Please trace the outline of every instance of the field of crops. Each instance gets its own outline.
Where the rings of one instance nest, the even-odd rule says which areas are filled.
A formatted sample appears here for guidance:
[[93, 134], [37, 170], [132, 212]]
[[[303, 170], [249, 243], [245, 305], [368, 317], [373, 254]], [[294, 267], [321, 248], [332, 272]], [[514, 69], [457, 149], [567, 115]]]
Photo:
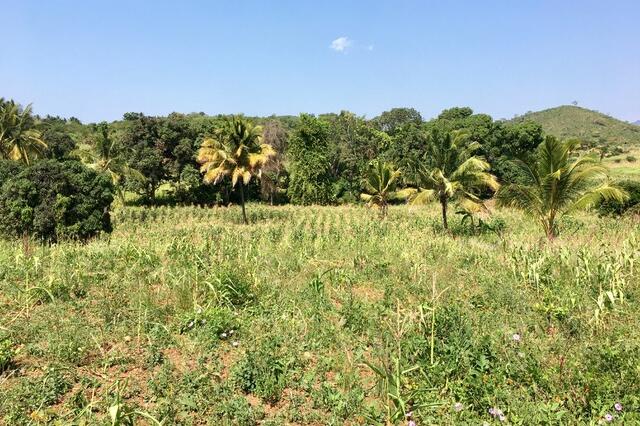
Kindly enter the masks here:
[[513, 210], [497, 210], [478, 227], [452, 217], [450, 233], [443, 233], [437, 208], [394, 206], [382, 222], [375, 212], [362, 207], [276, 207], [248, 205], [250, 226], [241, 225], [240, 208], [127, 208], [114, 212], [114, 233], [85, 244], [66, 242], [51, 246], [0, 241], [0, 359], [0, 424], [209, 424], [213, 425], [358, 424], [553, 424], [640, 423], [640, 226], [631, 219], [598, 218], [593, 212], [564, 219], [560, 237], [549, 244], [536, 223]]

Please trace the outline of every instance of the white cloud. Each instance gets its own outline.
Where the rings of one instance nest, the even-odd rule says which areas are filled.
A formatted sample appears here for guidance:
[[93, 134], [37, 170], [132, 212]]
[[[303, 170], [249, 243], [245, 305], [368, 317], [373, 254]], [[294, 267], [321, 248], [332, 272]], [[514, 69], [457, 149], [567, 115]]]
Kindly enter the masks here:
[[368, 45], [367, 48], [368, 51], [373, 51], [374, 49], [374, 45], [370, 44], [372, 45]]
[[330, 48], [336, 51], [341, 52], [346, 52], [347, 49], [352, 46], [353, 42], [348, 37], [344, 36], [342, 36], [332, 41]]

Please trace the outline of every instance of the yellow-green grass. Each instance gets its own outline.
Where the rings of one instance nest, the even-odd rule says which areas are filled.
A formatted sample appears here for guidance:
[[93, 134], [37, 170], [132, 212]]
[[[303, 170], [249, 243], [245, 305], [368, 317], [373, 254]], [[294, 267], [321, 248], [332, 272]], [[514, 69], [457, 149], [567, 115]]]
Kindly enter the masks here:
[[[548, 243], [534, 221], [512, 210], [498, 210], [475, 231], [452, 217], [452, 233], [442, 232], [438, 208], [392, 207], [387, 220], [379, 221], [376, 212], [362, 207], [275, 207], [249, 204], [250, 226], [241, 225], [240, 208], [125, 208], [114, 213], [115, 232], [85, 244], [66, 242], [51, 246], [0, 241], [0, 334], [10, 337], [12, 365], [0, 376], [0, 423], [110, 424], [109, 411], [121, 396], [124, 408], [141, 411], [167, 424], [360, 424], [407, 423], [389, 394], [396, 392], [368, 363], [400, 380], [399, 395], [418, 424], [475, 424], [497, 421], [487, 410], [497, 406], [513, 424], [593, 424], [609, 412], [628, 424], [638, 422], [640, 386], [640, 229], [632, 218], [611, 219], [585, 213], [563, 220], [561, 237]], [[618, 401], [625, 407], [619, 414], [612, 406]], [[441, 297], [434, 302], [433, 287]]]

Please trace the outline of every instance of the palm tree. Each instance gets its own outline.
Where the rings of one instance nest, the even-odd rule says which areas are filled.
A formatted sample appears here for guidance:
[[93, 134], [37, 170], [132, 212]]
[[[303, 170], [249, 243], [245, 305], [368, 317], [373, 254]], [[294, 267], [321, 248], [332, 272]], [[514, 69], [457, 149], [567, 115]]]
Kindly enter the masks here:
[[469, 142], [468, 134], [461, 131], [442, 132], [437, 129], [433, 129], [428, 136], [427, 151], [425, 157], [425, 164], [417, 167], [416, 178], [417, 188], [409, 199], [412, 204], [423, 204], [433, 200], [439, 200], [442, 210], [442, 218], [444, 229], [448, 229], [447, 211], [449, 202], [453, 201], [457, 202], [466, 210], [472, 210], [482, 205], [482, 201], [477, 195], [478, 191], [485, 189], [497, 190], [499, 185], [495, 176], [489, 173], [490, 164], [481, 157], [473, 154], [480, 148], [480, 144], [476, 142]]
[[571, 154], [579, 146], [579, 142], [575, 140], [560, 141], [554, 137], [548, 135], [539, 146], [533, 159], [529, 164], [522, 161], [515, 162], [524, 172], [524, 182], [506, 185], [497, 192], [498, 205], [521, 209], [535, 216], [550, 241], [558, 235], [557, 219], [561, 216], [576, 209], [587, 208], [602, 200], [624, 201], [628, 196], [624, 191], [608, 180], [608, 170], [600, 161], [597, 153], [591, 152], [572, 158]]
[[401, 174], [400, 170], [396, 169], [391, 165], [378, 160], [374, 160], [369, 165], [365, 179], [363, 183], [364, 191], [359, 197], [370, 206], [378, 206], [380, 213], [380, 217], [383, 218], [387, 216], [388, 204], [390, 200], [407, 198], [400, 192], [396, 191], [398, 180]]
[[243, 219], [244, 223], [248, 224], [245, 207], [244, 185], [248, 184], [253, 176], [260, 177], [263, 168], [276, 154], [272, 146], [268, 144], [262, 143], [262, 127], [254, 125], [239, 115], [226, 120], [223, 126], [213, 136], [204, 140], [198, 152], [197, 160], [201, 165], [200, 171], [204, 174], [204, 183], [218, 184], [226, 176], [230, 176], [232, 189], [240, 181], [240, 193]]
[[144, 176], [138, 171], [128, 166], [125, 160], [122, 148], [116, 139], [110, 136], [110, 125], [104, 121], [96, 125], [97, 135], [94, 147], [86, 146], [80, 148], [74, 151], [89, 167], [102, 172], [108, 173], [111, 177], [112, 181], [123, 206], [125, 202], [124, 190], [122, 185], [124, 178], [134, 178], [144, 180]]
[[40, 132], [35, 129], [30, 105], [22, 109], [13, 100], [9, 101], [0, 98], [0, 155], [4, 158], [16, 161], [22, 161], [25, 165], [30, 165], [32, 159], [42, 153], [47, 147]]

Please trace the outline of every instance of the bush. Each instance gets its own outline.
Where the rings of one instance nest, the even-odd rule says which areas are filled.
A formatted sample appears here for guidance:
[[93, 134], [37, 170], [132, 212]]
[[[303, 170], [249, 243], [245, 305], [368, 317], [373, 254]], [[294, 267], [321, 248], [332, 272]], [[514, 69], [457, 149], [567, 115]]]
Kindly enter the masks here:
[[0, 336], [0, 373], [6, 370], [11, 364], [13, 360], [13, 354], [12, 342], [6, 337]]
[[626, 158], [627, 162], [633, 162], [637, 161], [637, 158], [636, 157], [632, 155], [628, 155]]
[[283, 391], [287, 385], [291, 361], [280, 354], [281, 350], [278, 342], [272, 339], [262, 342], [248, 350], [245, 355], [232, 369], [232, 379], [236, 386], [246, 393], [251, 393], [259, 397], [264, 401], [271, 404], [278, 402]]
[[13, 178], [7, 179], [0, 189], [0, 234], [9, 237], [18, 237], [26, 234], [44, 241], [56, 242], [59, 238], [87, 239], [101, 232], [108, 232], [112, 231], [109, 213], [109, 208], [113, 199], [113, 187], [109, 177], [96, 172], [75, 161], [59, 162], [55, 160], [45, 160], [23, 169]]
[[21, 164], [15, 161], [5, 160], [0, 160], [0, 186], [1, 188], [5, 181], [9, 180], [9, 178], [13, 177], [20, 172], [21, 168]]
[[600, 204], [599, 208], [599, 212], [604, 215], [621, 215], [637, 207], [640, 207], [640, 182], [631, 180], [627, 180], [619, 183], [619, 186], [623, 188], [628, 193], [629, 197], [626, 201], [622, 202], [613, 201], [605, 201]]

